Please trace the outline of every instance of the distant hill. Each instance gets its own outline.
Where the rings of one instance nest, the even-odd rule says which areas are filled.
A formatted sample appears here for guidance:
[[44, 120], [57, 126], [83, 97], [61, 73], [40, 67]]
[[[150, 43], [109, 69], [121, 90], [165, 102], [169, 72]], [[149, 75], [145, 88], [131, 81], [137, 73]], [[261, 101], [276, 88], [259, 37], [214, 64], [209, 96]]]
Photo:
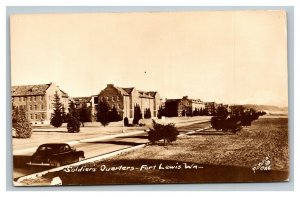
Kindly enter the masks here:
[[269, 105], [263, 105], [249, 104], [245, 104], [242, 106], [245, 106], [247, 108], [252, 108], [256, 110], [257, 111], [266, 111], [268, 113], [276, 113], [276, 114], [280, 113], [287, 114], [288, 112], [288, 107], [281, 107]]

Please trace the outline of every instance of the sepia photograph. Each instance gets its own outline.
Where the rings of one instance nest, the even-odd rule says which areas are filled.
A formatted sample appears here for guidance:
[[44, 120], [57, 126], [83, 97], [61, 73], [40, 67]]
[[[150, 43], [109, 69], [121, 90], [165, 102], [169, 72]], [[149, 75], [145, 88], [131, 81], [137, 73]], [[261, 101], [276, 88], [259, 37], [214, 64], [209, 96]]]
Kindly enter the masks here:
[[12, 126], [11, 131], [14, 186], [59, 186], [164, 184], [213, 183], [286, 182], [290, 180], [289, 140], [288, 89], [287, 15], [285, 10], [224, 10], [206, 11], [117, 12], [14, 14], [10, 15], [11, 109]]

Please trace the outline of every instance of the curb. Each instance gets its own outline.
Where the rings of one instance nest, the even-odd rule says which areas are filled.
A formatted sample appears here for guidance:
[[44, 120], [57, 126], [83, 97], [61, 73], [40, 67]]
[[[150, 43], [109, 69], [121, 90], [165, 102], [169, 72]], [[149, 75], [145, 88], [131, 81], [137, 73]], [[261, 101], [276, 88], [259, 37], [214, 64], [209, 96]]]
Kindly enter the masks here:
[[104, 140], [114, 138], [120, 137], [133, 135], [138, 134], [144, 133], [144, 129], [143, 131], [139, 131], [124, 133], [112, 135], [104, 136], [96, 138], [91, 138], [87, 139], [79, 140], [79, 142], [91, 142], [97, 140]]
[[203, 131], [208, 129], [212, 127], [205, 127], [207, 128], [199, 129], [192, 131], [182, 134], [178, 135], [178, 137], [185, 136], [183, 135], [188, 135], [196, 133], [200, 131]]
[[104, 160], [104, 159], [122, 154], [127, 152], [132, 151], [136, 149], [142, 148], [148, 145], [146, 144], [142, 144], [132, 147], [123, 149], [115, 151], [102, 155], [91, 158], [78, 162], [63, 166], [40, 172], [28, 175], [18, 178], [18, 179], [15, 183], [14, 181], [14, 185], [20, 184], [21, 182], [22, 181], [26, 179], [31, 179], [39, 177], [46, 174], [50, 172], [53, 172], [63, 170], [64, 168], [76, 166], [88, 163]]

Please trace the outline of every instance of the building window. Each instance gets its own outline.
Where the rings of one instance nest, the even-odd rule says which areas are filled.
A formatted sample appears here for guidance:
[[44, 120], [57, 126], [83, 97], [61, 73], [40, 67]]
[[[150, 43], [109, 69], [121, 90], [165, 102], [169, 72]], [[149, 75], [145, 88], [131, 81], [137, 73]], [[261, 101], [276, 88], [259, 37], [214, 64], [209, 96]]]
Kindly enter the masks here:
[[37, 110], [37, 105], [34, 105], [34, 109]]
[[33, 114], [30, 114], [30, 119], [33, 119]]
[[32, 101], [32, 97], [29, 97], [29, 100]]
[[40, 96], [40, 101], [43, 101], [44, 99], [44, 97], [42, 96]]
[[19, 101], [21, 101], [22, 97], [19, 97]]
[[112, 101], [114, 101], [114, 96], [112, 96]]
[[117, 101], [120, 101], [120, 97], [118, 95], [117, 97]]
[[33, 96], [33, 101], [36, 101], [36, 96]]
[[38, 119], [38, 115], [36, 113], [35, 115], [35, 119]]
[[44, 108], [43, 103], [41, 106], [41, 110], [45, 109]]
[[43, 120], [44, 118], [44, 114], [42, 112], [41, 117]]
[[26, 99], [26, 97], [23, 97], [23, 101], [27, 100]]
[[32, 105], [29, 105], [29, 110], [32, 110]]

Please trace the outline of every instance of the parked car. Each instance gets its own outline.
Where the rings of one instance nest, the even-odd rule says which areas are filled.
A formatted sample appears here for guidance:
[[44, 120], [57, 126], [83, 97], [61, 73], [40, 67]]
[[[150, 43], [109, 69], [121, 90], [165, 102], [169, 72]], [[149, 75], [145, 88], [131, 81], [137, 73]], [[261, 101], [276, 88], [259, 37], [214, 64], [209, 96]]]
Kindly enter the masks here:
[[26, 164], [30, 165], [49, 166], [58, 167], [62, 165], [68, 164], [72, 163], [77, 162], [84, 158], [84, 152], [82, 151], [78, 151], [74, 148], [70, 147], [70, 145], [66, 143], [46, 143], [48, 144], [43, 144], [39, 146], [34, 154], [32, 155], [29, 163]]

